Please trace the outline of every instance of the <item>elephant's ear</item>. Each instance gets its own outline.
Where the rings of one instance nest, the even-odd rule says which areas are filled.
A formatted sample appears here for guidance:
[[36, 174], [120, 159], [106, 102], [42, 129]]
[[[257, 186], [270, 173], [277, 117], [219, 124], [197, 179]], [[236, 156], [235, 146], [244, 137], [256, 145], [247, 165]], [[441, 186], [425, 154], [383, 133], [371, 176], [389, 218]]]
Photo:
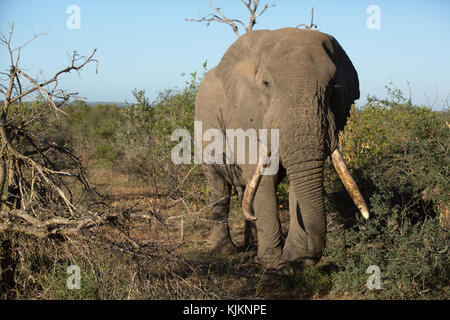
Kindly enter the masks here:
[[229, 103], [235, 107], [238, 103], [240, 94], [248, 82], [252, 83], [254, 79], [258, 62], [256, 55], [259, 39], [264, 35], [265, 31], [252, 31], [244, 35], [231, 45], [217, 66], [216, 75], [220, 79]]
[[330, 99], [331, 109], [335, 115], [337, 131], [343, 130], [350, 112], [351, 106], [360, 96], [358, 75], [352, 63], [346, 53], [337, 41], [333, 37], [332, 41], [334, 48], [334, 55], [333, 59], [336, 67], [336, 71]]

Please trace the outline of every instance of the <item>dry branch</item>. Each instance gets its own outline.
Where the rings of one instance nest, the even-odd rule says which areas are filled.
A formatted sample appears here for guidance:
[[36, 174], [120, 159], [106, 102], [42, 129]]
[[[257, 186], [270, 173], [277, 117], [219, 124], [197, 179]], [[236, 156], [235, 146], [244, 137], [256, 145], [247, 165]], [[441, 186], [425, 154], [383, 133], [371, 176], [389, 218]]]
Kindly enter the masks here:
[[309, 25], [305, 24], [300, 24], [296, 26], [297, 29], [303, 27], [308, 30], [317, 29], [318, 26], [315, 24], [314, 23], [314, 6], [311, 11], [311, 21]]
[[[60, 109], [65, 103], [77, 95], [58, 89], [58, 80], [61, 75], [74, 71], [78, 72], [91, 63], [99, 64], [94, 57], [96, 50], [86, 57], [74, 52], [69, 65], [57, 72], [48, 80], [39, 81], [20, 68], [20, 53], [29, 43], [45, 33], [35, 34], [32, 38], [16, 48], [12, 47], [14, 24], [10, 24], [9, 34], [0, 34], [0, 44], [7, 49], [10, 61], [9, 71], [2, 73], [7, 75], [7, 83], [1, 85], [0, 94], [4, 96], [0, 119], [0, 139], [1, 143], [0, 162], [0, 206], [1, 214], [0, 231], [11, 230], [42, 237], [56, 232], [70, 234], [95, 223], [90, 212], [86, 218], [72, 202], [72, 195], [66, 179], [76, 179], [89, 194], [92, 190], [86, 179], [84, 171], [78, 159], [70, 149], [44, 138], [40, 138], [38, 132], [28, 129], [33, 124], [44, 120], [48, 122], [60, 113], [65, 113]], [[38, 92], [41, 104], [21, 101], [29, 96]], [[68, 170], [62, 170], [55, 163], [63, 159], [68, 160], [72, 168]], [[69, 212], [72, 220], [60, 217], [54, 212], [62, 212]], [[55, 213], [43, 215], [47, 211]], [[17, 219], [27, 223], [17, 223]], [[45, 216], [45, 220], [40, 220]]]
[[[0, 223], [0, 232], [8, 230], [9, 231], [15, 231], [42, 238], [58, 234], [62, 236], [67, 236], [79, 233], [82, 229], [86, 229], [98, 225], [106, 223], [98, 217], [91, 216], [91, 218], [75, 219], [69, 219], [61, 217], [57, 217], [44, 220], [37, 219], [23, 210], [12, 210], [8, 211], [0, 211], [0, 217], [6, 221]], [[19, 222], [17, 218], [24, 220]]]
[[186, 21], [195, 22], [205, 22], [207, 27], [213, 22], [217, 22], [226, 24], [230, 26], [235, 34], [239, 37], [241, 36], [239, 29], [239, 25], [247, 32], [252, 31], [254, 26], [256, 23], [256, 18], [260, 17], [266, 10], [274, 6], [274, 4], [265, 4], [264, 8], [258, 12], [258, 8], [260, 3], [259, 0], [249, 0], [247, 1], [241, 0], [248, 10], [250, 14], [249, 22], [248, 27], [245, 23], [238, 19], [231, 19], [226, 17], [222, 12], [220, 8], [215, 7], [210, 0], [210, 8], [216, 12], [213, 14], [209, 14], [204, 16], [199, 19], [186, 19]]

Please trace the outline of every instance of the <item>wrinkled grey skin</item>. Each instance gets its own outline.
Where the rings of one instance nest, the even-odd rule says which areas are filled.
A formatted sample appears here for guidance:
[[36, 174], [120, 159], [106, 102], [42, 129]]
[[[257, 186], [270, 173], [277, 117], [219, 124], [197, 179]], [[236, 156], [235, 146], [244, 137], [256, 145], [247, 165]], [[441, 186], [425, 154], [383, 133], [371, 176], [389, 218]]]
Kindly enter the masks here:
[[[273, 267], [295, 266], [316, 263], [322, 255], [325, 245], [326, 221], [324, 209], [323, 178], [324, 161], [337, 147], [339, 130], [344, 128], [352, 102], [359, 98], [359, 83], [357, 73], [345, 52], [332, 36], [316, 31], [286, 28], [272, 31], [252, 31], [239, 38], [228, 50], [218, 65], [207, 73], [197, 94], [195, 119], [203, 122], [203, 132], [209, 128], [228, 129], [279, 129], [280, 139], [280, 169], [277, 176], [264, 176], [257, 190], [253, 206], [257, 220], [258, 262]], [[231, 187], [235, 186], [241, 195], [256, 165], [214, 165], [206, 165], [213, 205], [213, 218], [217, 223], [211, 236], [211, 249], [224, 253], [234, 249], [227, 222]], [[289, 205], [290, 209], [290, 222], [288, 234], [283, 247], [276, 195], [277, 185], [287, 173], [290, 181]]]

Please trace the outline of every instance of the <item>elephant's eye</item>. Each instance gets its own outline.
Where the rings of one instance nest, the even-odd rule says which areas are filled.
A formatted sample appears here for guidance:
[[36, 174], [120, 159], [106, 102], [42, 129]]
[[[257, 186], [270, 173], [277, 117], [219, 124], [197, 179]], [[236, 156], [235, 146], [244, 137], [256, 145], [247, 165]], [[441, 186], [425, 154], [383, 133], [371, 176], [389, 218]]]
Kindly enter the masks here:
[[266, 88], [270, 88], [270, 84], [269, 81], [265, 80], [264, 79], [263, 84]]

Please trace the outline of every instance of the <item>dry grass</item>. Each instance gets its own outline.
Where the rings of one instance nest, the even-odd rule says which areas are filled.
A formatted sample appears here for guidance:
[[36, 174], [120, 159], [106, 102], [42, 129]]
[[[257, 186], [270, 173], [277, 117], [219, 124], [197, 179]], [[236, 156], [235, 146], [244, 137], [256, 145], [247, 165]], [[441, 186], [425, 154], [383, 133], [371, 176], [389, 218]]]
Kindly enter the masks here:
[[[212, 226], [207, 201], [203, 199], [201, 212], [194, 212], [194, 204], [188, 201], [168, 200], [149, 193], [144, 184], [134, 181], [126, 175], [91, 166], [90, 176], [93, 183], [98, 185], [110, 204], [110, 214], [117, 218], [110, 223], [88, 231], [81, 239], [45, 239], [37, 240], [17, 235], [15, 241], [21, 243], [21, 250], [16, 251], [16, 284], [15, 297], [19, 299], [298, 299], [326, 299], [330, 286], [330, 278], [322, 267], [312, 268], [310, 274], [293, 276], [281, 275], [272, 270], [268, 270], [254, 263], [256, 252], [255, 248], [247, 250], [240, 249], [237, 253], [225, 256], [212, 255], [208, 250], [207, 237]], [[244, 224], [237, 201], [233, 198], [230, 220], [233, 239], [239, 248], [244, 243]], [[69, 276], [66, 271], [69, 265], [78, 265], [81, 270], [81, 290], [69, 290], [65, 283]], [[287, 228], [288, 212], [282, 211], [283, 228]], [[151, 215], [160, 204], [158, 216]]]
[[[266, 269], [254, 263], [255, 249], [241, 250], [234, 254], [226, 256], [210, 255], [207, 238], [213, 223], [210, 219], [210, 210], [206, 209], [194, 212], [191, 204], [177, 200], [167, 202], [159, 213], [164, 222], [160, 222], [149, 214], [159, 202], [164, 200], [150, 194], [144, 185], [131, 180], [128, 176], [111, 172], [104, 169], [92, 169], [91, 174], [92, 181], [103, 186], [103, 191], [110, 200], [113, 208], [118, 213], [126, 212], [127, 219], [120, 221], [120, 236], [116, 225], [102, 227], [88, 245], [92, 255], [83, 260], [86, 276], [86, 288], [76, 292], [65, 289], [59, 290], [54, 287], [45, 298], [55, 298], [146, 299], [304, 299], [325, 297], [327, 290], [327, 283], [318, 288], [304, 283], [304, 279], [298, 276], [285, 276]], [[233, 239], [238, 247], [242, 247], [244, 240], [244, 225], [237, 200], [233, 198], [230, 222]], [[119, 240], [123, 234], [138, 245], [138, 249], [120, 245]], [[281, 214], [284, 228], [287, 228], [288, 213], [284, 210]], [[115, 241], [118, 246], [110, 246]]]

